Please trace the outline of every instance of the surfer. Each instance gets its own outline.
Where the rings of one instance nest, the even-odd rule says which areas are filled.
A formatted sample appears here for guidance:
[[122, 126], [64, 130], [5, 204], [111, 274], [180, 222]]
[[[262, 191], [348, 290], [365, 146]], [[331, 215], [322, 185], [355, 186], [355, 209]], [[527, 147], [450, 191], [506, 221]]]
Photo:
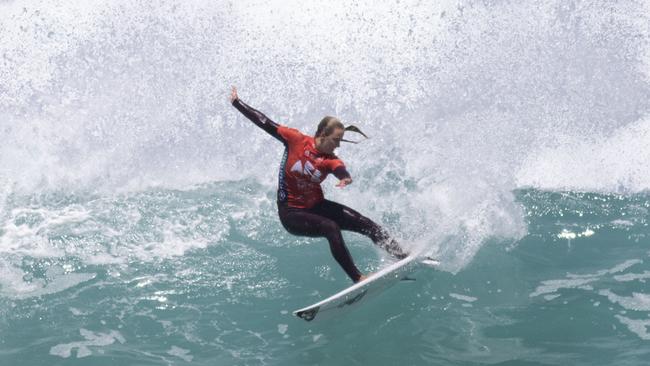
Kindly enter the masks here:
[[395, 240], [380, 226], [351, 208], [325, 199], [320, 184], [330, 173], [340, 180], [336, 187], [342, 188], [352, 183], [352, 179], [343, 162], [334, 153], [341, 141], [352, 142], [343, 139], [344, 133], [348, 131], [356, 132], [366, 137], [356, 126], [345, 126], [336, 117], [326, 116], [321, 120], [313, 137], [303, 134], [297, 130], [276, 123], [260, 112], [240, 100], [233, 85], [230, 97], [231, 104], [256, 125], [285, 145], [285, 150], [280, 169], [277, 196], [278, 215], [283, 226], [292, 235], [327, 238], [334, 258], [355, 283], [366, 278], [355, 265], [342, 237], [341, 229], [359, 233], [368, 237], [377, 245], [396, 258], [401, 259], [407, 256]]

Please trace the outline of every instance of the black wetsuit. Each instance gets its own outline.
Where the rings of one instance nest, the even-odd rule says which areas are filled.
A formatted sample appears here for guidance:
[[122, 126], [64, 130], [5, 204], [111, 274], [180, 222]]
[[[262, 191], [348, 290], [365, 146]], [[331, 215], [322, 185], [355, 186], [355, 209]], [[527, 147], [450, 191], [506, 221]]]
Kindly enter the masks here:
[[[319, 237], [324, 237], [328, 240], [332, 254], [350, 278], [357, 283], [360, 279], [361, 273], [355, 265], [342, 237], [341, 230], [353, 231], [367, 236], [376, 244], [397, 258], [404, 258], [406, 255], [395, 240], [391, 238], [385, 230], [372, 221], [351, 208], [335, 202], [323, 199], [311, 207], [305, 208], [292, 207], [288, 203], [283, 181], [287, 154], [286, 150], [280, 170], [280, 182], [278, 190], [278, 211], [280, 220], [285, 229], [292, 234], [300, 236]], [[288, 146], [288, 142], [278, 130], [282, 127], [260, 112], [238, 99], [233, 102], [233, 106], [259, 127]], [[339, 180], [350, 176], [344, 166], [336, 167], [332, 172]]]

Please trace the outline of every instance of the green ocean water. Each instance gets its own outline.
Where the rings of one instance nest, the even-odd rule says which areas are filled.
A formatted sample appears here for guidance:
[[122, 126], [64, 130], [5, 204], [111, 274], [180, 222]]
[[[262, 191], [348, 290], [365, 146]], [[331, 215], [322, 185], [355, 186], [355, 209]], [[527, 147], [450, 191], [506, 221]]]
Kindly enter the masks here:
[[[650, 359], [650, 315], [648, 223], [650, 148], [650, 10], [646, 1], [570, 0], [319, 1], [243, 0], [62, 1], [0, 0], [0, 366], [87, 365], [646, 365]], [[313, 303], [350, 285], [324, 240], [290, 236], [277, 221], [275, 197], [283, 146], [250, 123], [227, 101], [232, 84], [238, 88], [240, 98], [275, 121], [310, 134], [326, 114], [359, 127], [369, 138], [336, 150], [355, 181], [341, 190], [331, 176], [321, 184], [327, 198], [350, 206], [384, 226], [407, 250], [420, 250], [442, 261], [439, 270], [417, 270], [415, 282], [403, 282], [333, 321], [308, 323], [291, 315], [293, 310]], [[360, 269], [372, 273], [390, 260], [365, 237], [345, 232], [345, 240]]]
[[[306, 323], [290, 312], [350, 284], [331, 257], [324, 240], [297, 238], [284, 232], [273, 211], [272, 192], [260, 197], [258, 184], [242, 181], [205, 185], [185, 190], [153, 190], [116, 196], [54, 195], [11, 198], [3, 221], [2, 240], [20, 245], [21, 250], [2, 251], [2, 339], [0, 356], [6, 365], [122, 364], [137, 365], [195, 364], [200, 365], [372, 364], [501, 365], [642, 365], [648, 357], [650, 303], [646, 280], [650, 278], [647, 213], [650, 201], [646, 194], [625, 195], [519, 190], [516, 198], [525, 209], [529, 233], [517, 241], [488, 240], [468, 266], [457, 273], [424, 269], [415, 273], [416, 282], [400, 283], [364, 306], [327, 323]], [[354, 234], [345, 234], [352, 252], [362, 268], [378, 268], [381, 256], [367, 239]]]

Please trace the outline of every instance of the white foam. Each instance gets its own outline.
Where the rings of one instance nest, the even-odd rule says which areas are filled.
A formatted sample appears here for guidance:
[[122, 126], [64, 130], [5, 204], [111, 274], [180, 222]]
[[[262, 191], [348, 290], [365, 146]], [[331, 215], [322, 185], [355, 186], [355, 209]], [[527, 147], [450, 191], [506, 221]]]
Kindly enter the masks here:
[[616, 227], [629, 227], [634, 226], [634, 224], [633, 222], [628, 220], [617, 219], [610, 222]]
[[191, 362], [193, 358], [193, 356], [189, 354], [190, 352], [189, 350], [185, 349], [172, 345], [170, 350], [167, 351], [167, 354], [178, 357], [182, 359], [187, 362]]
[[588, 237], [589, 237], [595, 234], [595, 232], [594, 231], [590, 229], [586, 229], [586, 230], [579, 234], [579, 236]]
[[598, 292], [600, 295], [605, 296], [613, 303], [617, 303], [624, 308], [628, 310], [641, 311], [650, 311], [650, 294], [640, 293], [635, 292], [629, 297], [625, 296], [621, 296], [617, 295], [610, 290], [606, 289]]
[[[389, 225], [406, 241], [438, 252], [447, 270], [457, 272], [469, 263], [485, 242], [491, 238], [514, 242], [526, 235], [524, 213], [511, 191], [520, 186], [574, 185], [584, 189], [593, 185], [629, 189], [647, 188], [647, 126], [640, 122], [638, 127], [628, 125], [647, 104], [647, 86], [639, 80], [638, 64], [620, 61], [638, 58], [647, 34], [646, 20], [630, 2], [618, 2], [599, 15], [600, 7], [583, 7], [579, 13], [584, 25], [576, 32], [553, 28], [557, 14], [554, 2], [506, 6], [460, 6], [452, 0], [397, 7], [370, 1], [327, 3], [268, 1], [252, 6], [235, 1], [228, 12], [206, 1], [180, 2], [173, 11], [144, 2], [111, 2], [88, 6], [58, 0], [38, 5], [39, 14], [9, 4], [0, 46], [7, 53], [0, 76], [3, 143], [0, 147], [0, 177], [6, 178], [11, 191], [28, 194], [50, 190], [135, 191], [154, 186], [182, 188], [198, 183], [249, 178], [263, 183], [257, 198], [272, 192], [282, 147], [258, 131], [226, 102], [228, 84], [238, 84], [241, 97], [276, 120], [309, 133], [324, 113], [339, 115], [344, 121], [359, 121], [372, 139], [339, 150], [354, 173], [355, 185], [328, 194]], [[162, 242], [151, 239], [108, 253], [99, 247], [88, 261], [109, 263], [132, 255], [141, 260], [178, 255], [207, 245], [204, 239], [182, 235], [170, 224]], [[617, 30], [611, 37], [601, 37], [602, 28]], [[173, 74], [169, 72], [169, 52], [175, 54]], [[142, 36], [136, 39], [123, 30], [138, 29]], [[205, 34], [220, 34], [219, 41], [206, 41]], [[628, 17], [611, 17], [609, 12], [632, 15]], [[150, 40], [174, 39], [173, 45]], [[283, 85], [281, 93], [267, 86]], [[240, 42], [240, 34], [246, 34], [249, 42]], [[48, 253], [56, 249], [42, 243]], [[255, 57], [263, 48], [266, 57]]]
[[565, 239], [574, 239], [578, 236], [573, 232], [571, 232], [565, 229], [563, 229], [562, 232], [557, 235], [558, 238]]
[[0, 294], [15, 299], [22, 299], [47, 295], [57, 293], [91, 280], [96, 277], [96, 273], [73, 273], [58, 275], [45, 279], [34, 279], [28, 282], [24, 280], [24, 271], [14, 268], [8, 270], [5, 266], [4, 270], [0, 268], [0, 274], [3, 274], [1, 282], [2, 287], [0, 290]]
[[571, 273], [567, 274], [567, 278], [582, 278], [601, 277], [608, 274], [613, 274], [622, 272], [630, 268], [635, 265], [643, 263], [643, 260], [637, 259], [630, 259], [632, 260], [627, 260], [609, 269], [600, 270], [594, 273], [588, 274], [575, 274]]
[[288, 325], [286, 324], [278, 324], [278, 333], [283, 334], [283, 335], [287, 332], [288, 328]]
[[74, 316], [79, 316], [88, 314], [89, 313], [85, 312], [73, 307], [70, 307], [69, 310]]
[[[131, 203], [128, 197], [108, 197], [81, 204], [76, 203], [55, 208], [31, 206], [11, 209], [0, 224], [0, 254], [8, 253], [0, 259], [0, 294], [13, 298], [25, 298], [57, 293], [94, 278], [94, 273], [73, 273], [75, 266], [63, 258], [76, 258], [86, 265], [122, 264], [133, 260], [147, 261], [184, 255], [187, 251], [206, 247], [227, 233], [228, 225], [225, 217], [212, 217], [196, 214], [194, 207], [184, 207], [182, 211], [167, 218], [155, 218], [149, 232], [140, 232], [141, 228], [137, 224], [139, 217], [138, 199]], [[57, 258], [63, 264], [49, 266], [45, 278], [35, 277], [25, 269], [23, 260], [26, 256], [31, 261], [42, 258], [49, 259]], [[115, 201], [126, 199], [127, 204], [121, 205], [116, 218]], [[159, 234], [159, 240], [146, 243], [136, 239], [154, 237]], [[205, 227], [206, 220], [210, 222], [208, 231], [196, 229]], [[110, 271], [116, 275], [120, 272]]]
[[549, 295], [544, 295], [543, 298], [548, 301], [550, 301], [561, 296], [560, 294], [551, 294]]
[[638, 264], [642, 264], [644, 260], [636, 259], [631, 259], [633, 260], [628, 260], [612, 268], [607, 272], [611, 274], [622, 272]]
[[570, 137], [557, 146], [543, 149], [529, 157], [527, 162], [517, 174], [518, 184], [522, 186], [532, 186], [552, 190], [561, 190], [572, 189], [586, 191], [605, 191], [610, 192], [627, 191], [638, 192], [650, 188], [650, 173], [646, 167], [650, 165], [650, 148], [647, 142], [650, 141], [650, 118], [645, 118], [633, 123], [621, 127], [610, 135], [593, 138], [584, 138], [580, 136]]
[[107, 346], [113, 344], [116, 340], [120, 343], [125, 343], [125, 339], [119, 331], [111, 330], [107, 333], [93, 332], [82, 328], [80, 331], [81, 336], [86, 340], [62, 344], [51, 347], [49, 354], [65, 358], [70, 357], [73, 350], [77, 348], [77, 358], [82, 358], [92, 355], [92, 351], [90, 347], [95, 348]]
[[645, 271], [642, 273], [630, 273], [622, 275], [618, 275], [614, 276], [614, 280], [621, 282], [627, 282], [631, 281], [640, 280], [650, 279], [650, 271]]
[[619, 315], [614, 316], [623, 324], [627, 326], [630, 331], [638, 335], [640, 339], [646, 340], [650, 340], [650, 333], [648, 330], [650, 327], [650, 319], [642, 319], [644, 320], [637, 319], [633, 319], [629, 318]]
[[534, 292], [529, 295], [531, 297], [554, 293], [561, 289], [565, 289], [578, 288], [587, 284], [598, 280], [598, 278], [594, 277], [592, 278], [570, 279], [550, 280], [542, 281], [541, 285], [538, 286]]
[[589, 237], [594, 235], [595, 233], [594, 231], [588, 228], [583, 231], [579, 233], [577, 233], [564, 229], [558, 234], [557, 235], [558, 238], [563, 239], [572, 240], [581, 237]]
[[478, 298], [465, 295], [458, 294], [454, 293], [449, 293], [449, 296], [456, 299], [467, 302], [471, 302], [470, 303], [475, 301], [479, 299]]
[[631, 260], [627, 260], [609, 269], [602, 270], [589, 274], [567, 274], [565, 279], [548, 280], [542, 281], [540, 285], [528, 296], [533, 297], [548, 294], [553, 294], [561, 289], [573, 289], [571, 288], [586, 290], [588, 291], [593, 290], [593, 286], [588, 285], [600, 280], [603, 276], [610, 275], [622, 272], [638, 264], [643, 263], [643, 261], [638, 259], [633, 259]]

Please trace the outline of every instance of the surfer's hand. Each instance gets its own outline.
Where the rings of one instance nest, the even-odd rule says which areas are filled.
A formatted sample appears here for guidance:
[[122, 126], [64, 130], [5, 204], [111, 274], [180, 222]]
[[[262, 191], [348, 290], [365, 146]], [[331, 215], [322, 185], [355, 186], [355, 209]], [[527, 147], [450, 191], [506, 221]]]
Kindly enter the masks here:
[[340, 180], [336, 187], [342, 188], [352, 183], [352, 179], [348, 177], [349, 178], [344, 178]]
[[238, 97], [237, 90], [235, 86], [232, 86], [232, 89], [230, 97], [230, 101], [231, 103], [239, 99]]

